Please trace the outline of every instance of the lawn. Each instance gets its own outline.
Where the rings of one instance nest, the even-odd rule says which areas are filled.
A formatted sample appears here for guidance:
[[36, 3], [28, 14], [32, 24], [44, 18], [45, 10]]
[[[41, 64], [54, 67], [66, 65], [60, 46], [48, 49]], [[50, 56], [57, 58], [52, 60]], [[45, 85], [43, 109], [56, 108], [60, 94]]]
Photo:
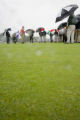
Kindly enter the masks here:
[[0, 44], [0, 120], [80, 120], [80, 44], [78, 43], [73, 44], [53, 43], [34, 43], [32, 44], [26, 43], [24, 44], [9, 44], [11, 45], [4, 44]]

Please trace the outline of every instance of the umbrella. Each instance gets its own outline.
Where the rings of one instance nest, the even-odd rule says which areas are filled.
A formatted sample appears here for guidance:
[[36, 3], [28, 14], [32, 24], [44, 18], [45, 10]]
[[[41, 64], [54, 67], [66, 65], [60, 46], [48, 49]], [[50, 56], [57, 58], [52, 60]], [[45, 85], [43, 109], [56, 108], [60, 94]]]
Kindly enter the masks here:
[[27, 29], [26, 32], [31, 31], [32, 32], [36, 32], [32, 29]]
[[27, 33], [30, 35], [32, 35], [35, 31], [32, 29], [27, 29], [26, 32]]
[[36, 32], [41, 32], [45, 31], [45, 28], [41, 27], [37, 29]]
[[57, 29], [59, 30], [67, 26], [67, 22], [64, 22], [60, 24]]
[[56, 18], [56, 21], [54, 22], [58, 22], [62, 20], [67, 17], [73, 13], [74, 13], [74, 12], [78, 7], [78, 5], [72, 4], [73, 5], [69, 5], [63, 8], [62, 8], [60, 12]]
[[56, 29], [52, 29], [48, 31], [52, 34], [54, 34], [55, 30]]
[[11, 31], [11, 28], [8, 28], [7, 31]]
[[55, 30], [56, 29], [51, 29], [50, 31], [52, 34]]

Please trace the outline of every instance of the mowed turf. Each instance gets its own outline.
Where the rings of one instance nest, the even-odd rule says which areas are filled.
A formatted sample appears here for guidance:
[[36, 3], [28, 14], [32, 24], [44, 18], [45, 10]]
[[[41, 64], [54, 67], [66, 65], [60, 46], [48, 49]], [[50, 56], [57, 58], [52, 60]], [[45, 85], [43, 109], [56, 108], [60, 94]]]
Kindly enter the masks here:
[[0, 47], [0, 120], [80, 120], [80, 44], [74, 44], [52, 43], [34, 43], [32, 44], [27, 43], [23, 44], [9, 44], [11, 45], [1, 44]]

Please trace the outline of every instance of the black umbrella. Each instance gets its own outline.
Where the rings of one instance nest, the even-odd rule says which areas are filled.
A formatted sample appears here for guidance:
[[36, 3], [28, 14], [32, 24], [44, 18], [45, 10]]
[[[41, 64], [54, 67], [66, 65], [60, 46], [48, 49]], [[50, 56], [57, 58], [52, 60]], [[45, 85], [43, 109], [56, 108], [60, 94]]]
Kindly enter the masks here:
[[32, 29], [27, 29], [26, 32], [27, 33], [30, 35], [32, 35], [35, 31]]
[[59, 29], [59, 30], [67, 26], [67, 22], [64, 22], [60, 24], [57, 29]]
[[73, 13], [74, 13], [74, 12], [78, 7], [79, 6], [74, 4], [72, 5], [67, 6], [63, 8], [62, 8], [60, 13], [58, 15], [55, 22], [58, 22], [62, 20]]
[[8, 31], [11, 31], [11, 28], [8, 28], [4, 30], [3, 35]]
[[29, 31], [36, 32], [32, 29], [27, 29], [26, 32]]
[[8, 28], [7, 31], [11, 31], [11, 28]]

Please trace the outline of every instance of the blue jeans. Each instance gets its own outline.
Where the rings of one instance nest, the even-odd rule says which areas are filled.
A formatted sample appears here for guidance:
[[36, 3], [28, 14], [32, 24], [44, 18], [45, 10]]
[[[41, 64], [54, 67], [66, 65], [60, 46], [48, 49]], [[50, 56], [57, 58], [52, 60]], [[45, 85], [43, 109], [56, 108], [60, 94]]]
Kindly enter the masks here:
[[7, 44], [11, 43], [10, 42], [10, 37], [7, 37]]

